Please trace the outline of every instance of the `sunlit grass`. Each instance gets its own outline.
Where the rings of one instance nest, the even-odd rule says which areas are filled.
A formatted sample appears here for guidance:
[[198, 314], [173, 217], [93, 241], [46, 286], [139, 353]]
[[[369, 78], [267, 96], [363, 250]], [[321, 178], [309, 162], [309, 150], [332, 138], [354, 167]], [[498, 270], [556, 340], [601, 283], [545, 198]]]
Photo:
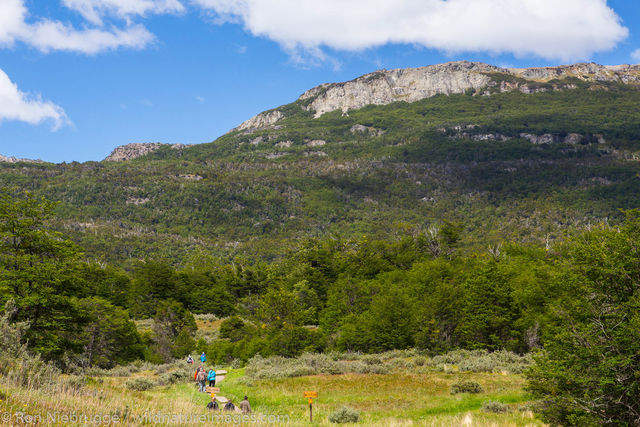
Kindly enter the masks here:
[[[445, 426], [517, 426], [542, 425], [530, 411], [519, 410], [530, 398], [523, 390], [524, 379], [520, 375], [479, 373], [414, 373], [401, 370], [387, 374], [361, 374], [319, 375], [271, 380], [252, 380], [245, 377], [243, 369], [230, 370], [220, 387], [222, 395], [238, 403], [245, 394], [249, 396], [254, 412], [269, 415], [288, 415], [291, 425], [308, 425], [308, 402], [303, 396], [303, 391], [317, 391], [319, 396], [314, 402], [314, 424], [329, 425], [328, 418], [331, 413], [342, 406], [348, 406], [360, 412], [360, 424], [388, 426], [406, 425]], [[80, 388], [46, 385], [37, 390], [24, 388], [0, 383], [0, 411], [14, 413], [19, 412], [46, 417], [47, 413], [82, 414], [90, 417], [107, 414], [127, 418], [123, 425], [138, 425], [145, 414], [177, 414], [192, 415], [209, 414], [206, 405], [210, 398], [206, 393], [199, 393], [192, 382], [166, 386], [159, 386], [147, 391], [130, 391], [123, 386], [129, 378], [142, 377], [154, 378], [156, 373], [145, 371], [126, 377], [109, 377], [99, 378]], [[476, 381], [483, 386], [484, 394], [450, 394], [450, 385], [462, 379]], [[481, 406], [487, 400], [501, 401], [514, 409], [508, 414], [489, 414], [482, 411]], [[198, 425], [186, 423], [177, 425]]]

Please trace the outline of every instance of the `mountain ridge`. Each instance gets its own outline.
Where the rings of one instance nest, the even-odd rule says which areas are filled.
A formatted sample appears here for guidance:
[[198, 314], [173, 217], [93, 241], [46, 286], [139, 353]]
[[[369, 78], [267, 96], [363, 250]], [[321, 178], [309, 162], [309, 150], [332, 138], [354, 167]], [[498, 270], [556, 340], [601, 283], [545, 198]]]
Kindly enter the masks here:
[[[640, 85], [640, 65], [632, 65], [628, 64], [608, 66], [591, 63], [580, 63], [568, 65], [525, 68], [503, 68], [480, 62], [458, 61], [415, 68], [404, 68], [388, 70], [378, 70], [345, 82], [321, 84], [304, 92], [296, 101], [317, 118], [328, 112], [339, 110], [343, 113], [370, 105], [385, 105], [398, 101], [414, 102], [440, 94], [448, 95], [464, 93], [469, 90], [480, 91], [498, 83], [492, 75], [502, 75], [503, 79], [495, 89], [501, 92], [519, 90], [524, 93], [533, 93], [550, 89], [542, 87], [538, 83], [548, 83], [555, 80], [567, 80], [565, 88], [574, 88], [568, 80], [572, 78], [588, 82], [616, 82], [626, 84]], [[277, 108], [260, 113], [231, 130], [249, 132], [275, 125], [287, 115]], [[551, 89], [562, 89], [559, 81], [557, 86]], [[479, 94], [490, 94], [485, 91]]]

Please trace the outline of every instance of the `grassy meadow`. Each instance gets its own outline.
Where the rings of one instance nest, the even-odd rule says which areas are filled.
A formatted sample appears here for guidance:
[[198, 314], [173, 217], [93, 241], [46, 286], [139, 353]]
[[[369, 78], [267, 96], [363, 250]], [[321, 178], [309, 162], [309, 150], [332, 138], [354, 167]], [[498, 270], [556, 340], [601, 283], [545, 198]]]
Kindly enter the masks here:
[[[247, 381], [242, 369], [232, 370], [221, 385], [221, 394], [238, 403], [246, 392], [256, 414], [287, 416], [290, 425], [308, 425], [308, 405], [302, 391], [310, 390], [319, 391], [319, 398], [314, 400], [314, 424], [329, 425], [328, 417], [335, 410], [346, 405], [360, 413], [359, 424], [374, 425], [418, 425], [441, 426], [461, 425], [476, 426], [519, 426], [542, 425], [527, 407], [528, 397], [522, 390], [523, 380], [519, 375], [494, 373], [451, 373], [437, 372], [422, 374], [401, 371], [388, 374], [361, 374], [317, 375], [271, 380]], [[128, 377], [98, 377], [79, 387], [66, 384], [45, 385], [41, 388], [27, 388], [3, 384], [0, 388], [2, 395], [0, 412], [13, 414], [13, 425], [21, 425], [20, 421], [29, 416], [42, 421], [41, 425], [54, 425], [47, 422], [47, 414], [80, 415], [101, 421], [106, 415], [124, 425], [155, 424], [153, 416], [168, 414], [181, 414], [185, 417], [212, 414], [206, 408], [209, 396], [198, 392], [193, 382], [154, 387], [145, 391], [130, 390], [124, 385], [132, 377], [155, 378], [156, 374], [151, 371], [144, 371]], [[478, 382], [486, 392], [478, 394], [450, 394], [450, 386], [462, 378]], [[498, 401], [508, 405], [510, 412], [497, 414], [484, 411], [482, 406], [485, 401]], [[170, 425], [200, 425], [197, 421], [172, 424]], [[84, 422], [72, 423], [67, 425], [83, 425]]]
[[[387, 426], [406, 425], [445, 426], [542, 426], [530, 410], [530, 397], [523, 391], [524, 379], [520, 373], [531, 360], [506, 352], [459, 351], [429, 358], [413, 349], [370, 355], [355, 353], [306, 354], [296, 359], [276, 357], [251, 359], [245, 367], [214, 366], [229, 372], [219, 384], [220, 394], [238, 404], [245, 394], [249, 396], [254, 414], [265, 416], [242, 424], [278, 425], [276, 415], [288, 425], [309, 425], [309, 407], [303, 391], [317, 391], [319, 396], [314, 402], [314, 425], [330, 425], [329, 416], [335, 411], [346, 406], [360, 413], [358, 424]], [[107, 370], [91, 368], [72, 375], [52, 375], [41, 383], [27, 375], [28, 379], [0, 378], [0, 411], [3, 425], [106, 425], [114, 421], [119, 425], [219, 425], [238, 424], [239, 418], [215, 419], [198, 417], [229, 413], [209, 411], [206, 406], [211, 397], [198, 391], [193, 379], [193, 367], [182, 361], [162, 365], [140, 362]], [[198, 315], [199, 336], [216, 335], [220, 320]], [[452, 385], [463, 381], [472, 382], [482, 388], [480, 393], [451, 393]], [[500, 402], [499, 408], [507, 412], [488, 412], [483, 406], [488, 402]], [[143, 321], [138, 327], [151, 327]]]

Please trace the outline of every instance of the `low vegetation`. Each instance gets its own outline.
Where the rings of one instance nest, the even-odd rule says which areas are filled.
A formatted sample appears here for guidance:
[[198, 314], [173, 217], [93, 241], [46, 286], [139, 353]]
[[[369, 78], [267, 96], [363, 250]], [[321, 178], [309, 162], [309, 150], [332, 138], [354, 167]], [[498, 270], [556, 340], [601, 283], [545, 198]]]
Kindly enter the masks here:
[[329, 415], [328, 420], [332, 423], [354, 423], [358, 422], [359, 418], [359, 413], [356, 411], [348, 407], [342, 407]]

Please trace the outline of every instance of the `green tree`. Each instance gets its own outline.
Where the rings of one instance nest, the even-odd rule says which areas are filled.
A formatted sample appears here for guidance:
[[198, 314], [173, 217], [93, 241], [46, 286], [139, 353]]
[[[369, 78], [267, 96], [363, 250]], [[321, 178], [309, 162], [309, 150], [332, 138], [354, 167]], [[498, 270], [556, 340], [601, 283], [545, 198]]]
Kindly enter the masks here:
[[49, 224], [55, 204], [45, 199], [38, 199], [28, 192], [14, 197], [4, 190], [0, 194], [0, 303], [14, 298], [17, 311], [15, 315], [16, 321], [28, 321], [30, 326], [26, 334], [30, 348], [48, 359], [59, 359], [65, 351], [79, 351], [79, 343], [75, 338], [81, 325], [81, 318], [71, 297], [79, 292], [81, 282], [77, 279], [76, 274], [80, 251], [78, 247], [50, 228]]
[[110, 368], [117, 364], [126, 363], [141, 358], [143, 354], [141, 339], [133, 322], [129, 319], [129, 315], [126, 310], [115, 306], [103, 299], [95, 297], [79, 300], [80, 311], [86, 318], [81, 332], [78, 338], [83, 344], [83, 351], [79, 357], [80, 365], [86, 367], [97, 366], [103, 368]]
[[168, 261], [152, 259], [139, 264], [135, 269], [133, 273], [133, 277], [130, 302], [131, 312], [136, 318], [143, 318], [153, 316], [160, 301], [169, 299], [180, 300], [182, 296], [177, 287], [178, 282], [177, 275], [175, 270]]
[[537, 357], [535, 366], [527, 373], [529, 391], [542, 400], [541, 413], [544, 420], [553, 424], [572, 425], [640, 425], [640, 211], [628, 212], [626, 224], [619, 230], [604, 227], [587, 233], [572, 240], [568, 246], [563, 267], [564, 273], [559, 276], [557, 288], [562, 292], [550, 307], [550, 323], [546, 327], [542, 337], [544, 349]]
[[476, 268], [464, 284], [464, 304], [461, 308], [461, 318], [456, 331], [462, 345], [468, 348], [484, 348], [493, 350], [504, 348], [515, 351], [523, 342], [523, 331], [516, 330], [515, 323], [520, 314], [520, 310], [513, 296], [513, 274], [505, 263], [491, 258]]
[[187, 355], [195, 346], [195, 342], [194, 337], [197, 330], [197, 325], [193, 316], [181, 303], [171, 300], [165, 300], [158, 303], [154, 319], [154, 325], [153, 327], [155, 347], [156, 351], [166, 363], [173, 358], [179, 358]]

